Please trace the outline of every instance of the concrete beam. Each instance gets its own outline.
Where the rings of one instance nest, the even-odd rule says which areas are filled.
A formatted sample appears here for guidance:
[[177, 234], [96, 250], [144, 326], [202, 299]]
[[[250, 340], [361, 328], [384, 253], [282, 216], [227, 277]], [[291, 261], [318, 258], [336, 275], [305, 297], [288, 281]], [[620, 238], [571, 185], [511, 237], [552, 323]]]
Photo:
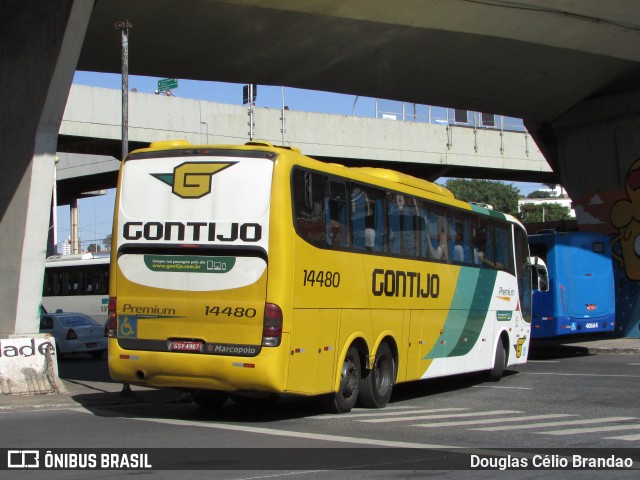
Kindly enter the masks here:
[[[430, 180], [445, 176], [501, 179], [519, 181], [550, 180], [555, 175], [530, 136], [526, 133], [486, 128], [418, 122], [284, 110], [286, 134], [282, 134], [281, 109], [255, 108], [255, 139], [299, 147], [305, 154], [319, 159], [352, 165], [371, 164], [397, 169]], [[167, 96], [132, 92], [129, 96], [129, 141], [133, 150], [156, 140], [184, 139], [196, 144], [242, 144], [249, 140], [248, 107]], [[91, 138], [100, 153], [109, 141], [112, 150], [120, 151], [121, 122], [119, 90], [73, 85], [60, 130], [63, 140], [58, 148], [85, 152], [91, 149]], [[90, 182], [92, 189], [114, 187], [119, 164], [96, 156], [97, 165], [84, 169], [85, 178], [79, 186], [72, 179], [84, 171], [80, 161], [74, 161], [73, 169], [66, 161], [59, 165], [59, 203], [66, 203]], [[105, 167], [113, 170], [110, 177]]]
[[2, 115], [2, 136], [0, 141], [3, 157], [12, 160], [4, 163], [3, 174], [0, 178], [0, 242], [3, 246], [3, 254], [0, 258], [0, 278], [4, 279], [0, 288], [0, 337], [36, 334], [39, 328], [39, 313], [50, 210], [57, 136], [65, 104], [94, 2], [90, 0], [62, 0], [55, 2], [39, 2], [10, 0], [3, 3], [4, 10], [11, 12], [11, 20], [3, 25], [0, 41], [0, 66], [2, 90], [0, 103], [10, 115]]

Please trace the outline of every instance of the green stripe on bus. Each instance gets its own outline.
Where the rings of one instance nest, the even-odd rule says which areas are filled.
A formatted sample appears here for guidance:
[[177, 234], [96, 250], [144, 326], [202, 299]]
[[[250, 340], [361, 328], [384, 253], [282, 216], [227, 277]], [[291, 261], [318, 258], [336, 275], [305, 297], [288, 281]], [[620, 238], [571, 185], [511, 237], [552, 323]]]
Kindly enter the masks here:
[[482, 330], [491, 300], [498, 271], [486, 269], [462, 268], [460, 272], [453, 299], [444, 327], [446, 340], [444, 344], [439, 343], [422, 359], [430, 359], [464, 355], [470, 351], [476, 343]]
[[[467, 354], [477, 342], [484, 324], [487, 319], [487, 315], [491, 301], [498, 272], [495, 270], [481, 269], [475, 287], [472, 303], [470, 307], [465, 325], [461, 335], [457, 339], [456, 345], [448, 356], [459, 356]], [[460, 289], [460, 284], [456, 287]]]

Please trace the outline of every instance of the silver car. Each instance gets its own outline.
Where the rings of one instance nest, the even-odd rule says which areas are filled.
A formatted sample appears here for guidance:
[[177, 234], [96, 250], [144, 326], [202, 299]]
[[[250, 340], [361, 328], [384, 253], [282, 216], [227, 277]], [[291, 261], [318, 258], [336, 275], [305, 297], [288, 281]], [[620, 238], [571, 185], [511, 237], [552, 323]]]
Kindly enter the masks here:
[[57, 355], [76, 353], [88, 353], [95, 359], [100, 359], [107, 348], [107, 340], [104, 335], [104, 327], [89, 316], [79, 313], [63, 312], [65, 313], [49, 313], [41, 315], [40, 324], [40, 333], [52, 335], [55, 340]]

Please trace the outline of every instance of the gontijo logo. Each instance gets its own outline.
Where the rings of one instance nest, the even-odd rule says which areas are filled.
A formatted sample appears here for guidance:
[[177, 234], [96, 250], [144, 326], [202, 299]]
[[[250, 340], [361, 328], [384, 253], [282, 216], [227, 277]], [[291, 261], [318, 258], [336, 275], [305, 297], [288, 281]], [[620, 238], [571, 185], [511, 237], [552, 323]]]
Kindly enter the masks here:
[[217, 173], [234, 164], [236, 162], [185, 162], [175, 167], [172, 173], [166, 173], [152, 174], [153, 177], [172, 187], [172, 192], [176, 195], [182, 198], [200, 198], [211, 193], [212, 176]]

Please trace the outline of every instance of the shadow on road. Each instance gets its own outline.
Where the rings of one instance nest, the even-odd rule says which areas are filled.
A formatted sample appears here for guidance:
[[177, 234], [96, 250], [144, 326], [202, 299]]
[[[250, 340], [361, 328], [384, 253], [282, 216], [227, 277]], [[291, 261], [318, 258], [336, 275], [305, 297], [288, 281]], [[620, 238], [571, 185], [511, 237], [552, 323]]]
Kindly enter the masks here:
[[583, 347], [576, 343], [566, 343], [565, 339], [563, 344], [563, 340], [552, 339], [548, 340], [544, 339], [532, 339], [528, 358], [532, 360], [545, 360], [588, 356], [592, 355], [587, 347]]
[[98, 382], [112, 382], [111, 378], [109, 374], [106, 356], [98, 360], [94, 360], [89, 354], [77, 354], [58, 357], [58, 374], [61, 379], [68, 380]]

